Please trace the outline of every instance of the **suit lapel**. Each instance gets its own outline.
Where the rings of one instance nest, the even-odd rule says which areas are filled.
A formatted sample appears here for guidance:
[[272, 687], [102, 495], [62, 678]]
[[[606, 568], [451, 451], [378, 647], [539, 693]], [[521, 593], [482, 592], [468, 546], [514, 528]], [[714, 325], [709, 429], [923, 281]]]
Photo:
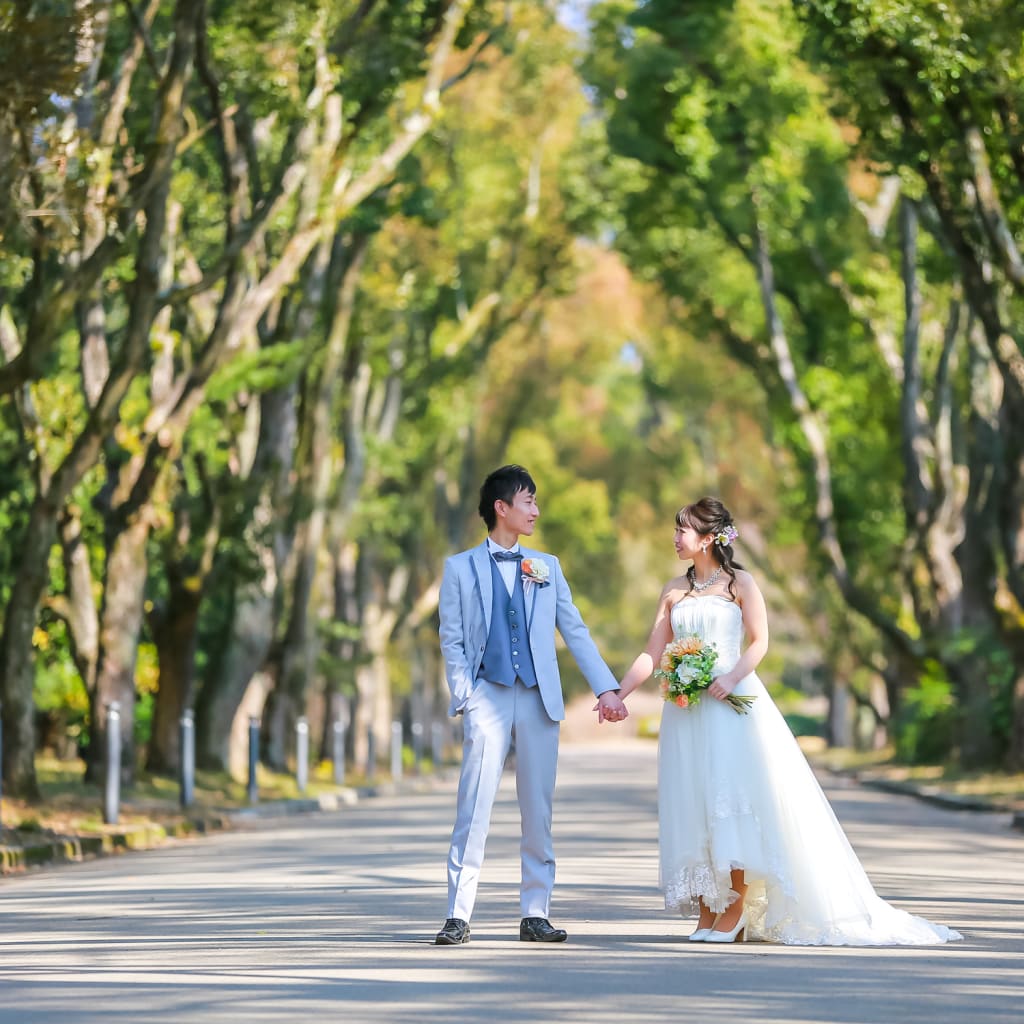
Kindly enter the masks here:
[[471, 551], [471, 562], [477, 583], [477, 589], [481, 602], [486, 635], [490, 631], [492, 607], [493, 602], [491, 562], [486, 542]]
[[[528, 593], [524, 594], [527, 606], [527, 627], [528, 631], [532, 628], [534, 613], [536, 605], [538, 593], [541, 588], [534, 583], [530, 583], [528, 587]], [[541, 557], [538, 553], [520, 546], [521, 551], [525, 559]], [[524, 587], [528, 586], [524, 582]]]

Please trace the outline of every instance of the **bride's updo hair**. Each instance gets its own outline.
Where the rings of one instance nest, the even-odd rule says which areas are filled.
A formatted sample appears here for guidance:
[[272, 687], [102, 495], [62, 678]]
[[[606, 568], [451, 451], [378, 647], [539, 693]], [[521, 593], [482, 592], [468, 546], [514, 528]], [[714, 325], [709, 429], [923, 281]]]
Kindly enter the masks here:
[[[697, 501], [683, 507], [676, 513], [675, 522], [678, 528], [693, 528], [699, 535], [711, 537], [710, 552], [729, 577], [728, 589], [730, 597], [735, 601], [736, 595], [735, 590], [736, 570], [744, 568], [734, 557], [732, 542], [738, 535], [730, 512], [719, 499], [712, 497], [703, 497]], [[696, 575], [691, 571], [688, 576], [692, 593]]]

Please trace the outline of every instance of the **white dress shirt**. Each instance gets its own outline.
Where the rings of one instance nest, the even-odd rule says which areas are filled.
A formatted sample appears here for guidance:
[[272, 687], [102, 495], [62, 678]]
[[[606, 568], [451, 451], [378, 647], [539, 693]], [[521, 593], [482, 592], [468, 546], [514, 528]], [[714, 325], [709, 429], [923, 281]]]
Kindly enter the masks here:
[[[506, 586], [509, 596], [513, 594], [516, 573], [520, 570], [521, 562], [508, 560], [495, 562], [499, 572]], [[518, 553], [520, 549], [518, 544], [509, 549], [504, 548], [488, 537], [487, 542], [488, 551], [492, 554], [497, 551]]]

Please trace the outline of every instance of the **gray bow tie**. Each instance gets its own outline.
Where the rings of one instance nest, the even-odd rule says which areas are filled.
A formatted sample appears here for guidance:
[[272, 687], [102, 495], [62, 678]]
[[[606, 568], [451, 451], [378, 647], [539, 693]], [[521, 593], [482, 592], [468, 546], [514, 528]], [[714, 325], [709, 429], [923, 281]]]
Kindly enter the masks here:
[[497, 562], [510, 561], [520, 561], [524, 558], [521, 552], [502, 551], [492, 552], [492, 556]]

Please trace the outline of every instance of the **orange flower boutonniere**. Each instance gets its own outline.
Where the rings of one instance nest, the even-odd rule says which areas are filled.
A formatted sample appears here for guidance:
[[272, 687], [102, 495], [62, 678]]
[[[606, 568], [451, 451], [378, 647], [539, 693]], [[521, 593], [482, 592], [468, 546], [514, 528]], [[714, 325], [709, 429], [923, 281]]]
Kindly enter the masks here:
[[524, 558], [521, 563], [522, 577], [524, 583], [528, 581], [540, 586], [544, 586], [549, 583], [550, 571], [549, 567], [542, 559], [536, 558]]

